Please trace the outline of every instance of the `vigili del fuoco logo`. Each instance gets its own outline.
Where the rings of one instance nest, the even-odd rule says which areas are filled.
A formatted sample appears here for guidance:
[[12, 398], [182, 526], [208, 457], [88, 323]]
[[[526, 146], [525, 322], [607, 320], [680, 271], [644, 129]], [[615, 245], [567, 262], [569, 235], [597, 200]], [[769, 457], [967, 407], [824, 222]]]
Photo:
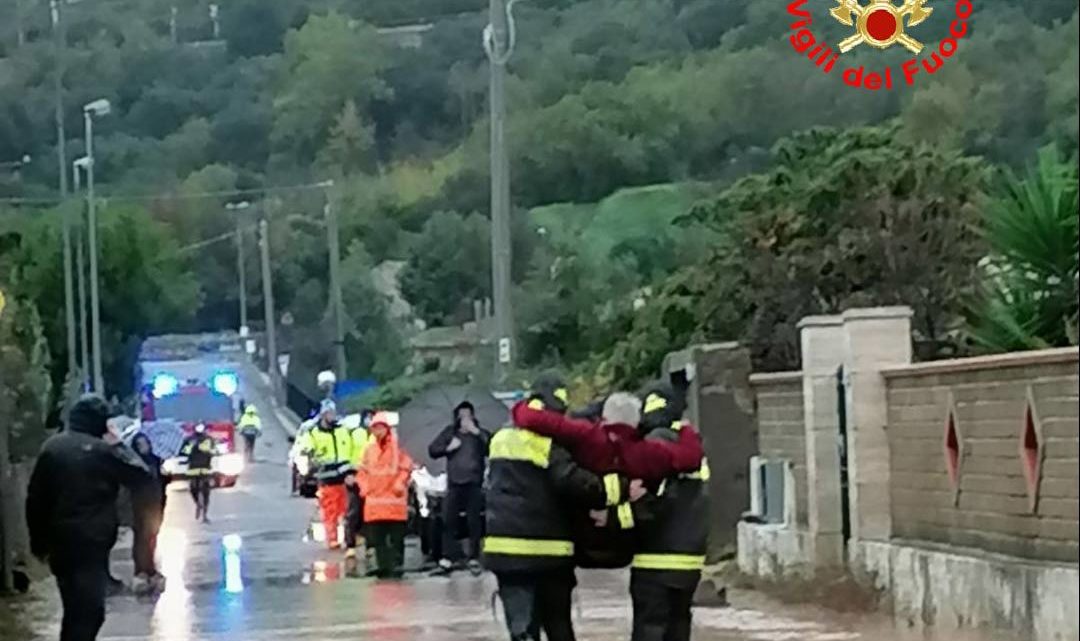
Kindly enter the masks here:
[[955, 0], [954, 11], [947, 36], [934, 47], [926, 47], [917, 37], [917, 27], [936, 11], [930, 6], [931, 0], [905, 0], [900, 6], [889, 0], [871, 0], [863, 5], [857, 0], [832, 0], [837, 3], [829, 12], [830, 17], [853, 30], [853, 34], [836, 43], [827, 43], [812, 32], [813, 18], [805, 8], [807, 0], [792, 0], [787, 6], [787, 12], [798, 20], [790, 25], [791, 32], [790, 41], [795, 51], [805, 56], [825, 74], [831, 74], [841, 55], [857, 47], [866, 46], [884, 50], [899, 45], [915, 56], [904, 61], [896, 72], [889, 65], [880, 70], [868, 70], [862, 65], [843, 69], [842, 76], [845, 84], [875, 91], [882, 89], [891, 90], [901, 82], [913, 86], [920, 74], [933, 75], [958, 51], [959, 43], [968, 33], [968, 21], [973, 11], [972, 0]]

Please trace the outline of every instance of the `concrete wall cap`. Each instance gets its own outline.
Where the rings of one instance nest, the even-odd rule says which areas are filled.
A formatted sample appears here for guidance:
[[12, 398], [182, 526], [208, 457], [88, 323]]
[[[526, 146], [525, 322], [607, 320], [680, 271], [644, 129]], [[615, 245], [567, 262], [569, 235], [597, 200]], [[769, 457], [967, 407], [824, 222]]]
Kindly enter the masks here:
[[890, 306], [888, 307], [858, 308], [846, 310], [841, 314], [842, 321], [857, 320], [884, 319], [896, 319], [911, 318], [913, 315], [913, 311], [910, 307], [904, 306]]
[[929, 362], [883, 368], [880, 373], [887, 378], [892, 378], [989, 369], [1072, 362], [1077, 363], [1080, 359], [1080, 346], [1027, 351]]
[[760, 373], [754, 373], [750, 375], [749, 380], [752, 385], [766, 385], [772, 383], [802, 382], [803, 374], [802, 370], [797, 371], [774, 372]]
[[833, 327], [842, 325], [844, 319], [839, 315], [816, 315], [803, 317], [797, 324], [797, 328], [800, 329], [807, 327]]

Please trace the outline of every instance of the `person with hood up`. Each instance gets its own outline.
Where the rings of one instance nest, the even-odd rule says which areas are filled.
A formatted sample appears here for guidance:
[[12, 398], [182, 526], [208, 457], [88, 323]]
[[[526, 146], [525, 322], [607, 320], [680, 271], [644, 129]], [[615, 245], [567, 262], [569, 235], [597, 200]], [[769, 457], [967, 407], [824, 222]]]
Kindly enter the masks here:
[[239, 430], [244, 440], [245, 448], [245, 457], [248, 462], [254, 462], [254, 455], [256, 442], [261, 433], [261, 420], [254, 405], [248, 404], [243, 408], [241, 418], [238, 424]]
[[206, 424], [199, 423], [195, 427], [193, 435], [187, 439], [181, 448], [181, 453], [187, 456], [189, 486], [196, 509], [195, 520], [200, 520], [204, 523], [209, 523], [208, 510], [210, 494], [214, 480], [214, 474], [212, 462], [216, 452], [217, 442], [207, 431]]
[[138, 491], [132, 493], [132, 506], [134, 511], [133, 526], [133, 559], [135, 567], [135, 579], [134, 589], [137, 593], [164, 589], [164, 577], [156, 570], [155, 557], [157, 538], [162, 522], [166, 499], [166, 487], [161, 475], [162, 459], [155, 454], [150, 440], [144, 433], [138, 433], [132, 438], [131, 447], [151, 472], [151, 480], [141, 486]]
[[32, 554], [48, 564], [57, 581], [63, 607], [60, 641], [93, 641], [104, 622], [109, 552], [117, 540], [118, 522], [116, 504], [121, 485], [137, 492], [142, 485], [151, 482], [151, 474], [141, 459], [108, 430], [109, 407], [100, 396], [88, 395], [79, 399], [69, 412], [67, 429], [49, 438], [44, 444], [33, 468], [26, 503], [26, 514]]
[[[571, 641], [575, 639], [571, 617], [572, 592], [576, 584], [571, 513], [617, 505], [627, 499], [634, 500], [644, 493], [640, 483], [612, 473], [602, 477], [579, 466], [565, 449], [551, 439], [518, 427], [504, 427], [496, 432], [490, 443], [490, 469], [487, 484], [487, 530], [484, 542], [484, 565], [495, 574], [506, 617], [506, 624], [512, 641], [539, 641], [542, 629], [548, 641]], [[530, 404], [539, 409], [546, 408], [558, 413], [566, 412], [567, 394], [564, 384], [556, 376], [546, 375], [533, 386]]]
[[[318, 500], [326, 538], [329, 549], [336, 550], [342, 546], [339, 540], [339, 525], [347, 513], [348, 495], [346, 486], [355, 484], [355, 442], [352, 431], [338, 422], [336, 406], [332, 401], [327, 400], [322, 403], [317, 424], [302, 435], [299, 445], [301, 451], [310, 452], [318, 481]], [[349, 558], [355, 557], [355, 536], [351, 540], [347, 537], [345, 543], [346, 553]]]
[[439, 561], [438, 573], [448, 575], [454, 567], [448, 556], [455, 547], [461, 511], [465, 512], [469, 538], [468, 567], [472, 574], [479, 575], [482, 571], [479, 559], [483, 528], [482, 515], [484, 501], [483, 484], [486, 468], [491, 434], [479, 426], [472, 403], [464, 401], [454, 408], [454, 421], [443, 430], [429, 445], [429, 455], [434, 459], [446, 457], [447, 461], [447, 490], [443, 505], [442, 557]]
[[[631, 566], [630, 592], [633, 605], [633, 623], [631, 641], [689, 641], [691, 637], [693, 598], [705, 564], [709, 526], [708, 484], [710, 476], [707, 460], [703, 459], [699, 469], [691, 473], [674, 474], [660, 483], [650, 483], [648, 496], [633, 504], [625, 503], [610, 510], [609, 520], [621, 530], [634, 533], [636, 540]], [[645, 391], [641, 430], [647, 441], [676, 442], [680, 431], [693, 428], [681, 420], [681, 409], [672, 399], [670, 387], [658, 383]]]
[[404, 555], [404, 541], [408, 512], [409, 482], [413, 466], [412, 460], [400, 445], [389, 418], [385, 413], [379, 412], [371, 418], [370, 433], [372, 438], [367, 447], [357, 479], [364, 502], [364, 520], [368, 529], [367, 542], [374, 547], [374, 554], [377, 567], [368, 573], [380, 578], [399, 578], [403, 575]]

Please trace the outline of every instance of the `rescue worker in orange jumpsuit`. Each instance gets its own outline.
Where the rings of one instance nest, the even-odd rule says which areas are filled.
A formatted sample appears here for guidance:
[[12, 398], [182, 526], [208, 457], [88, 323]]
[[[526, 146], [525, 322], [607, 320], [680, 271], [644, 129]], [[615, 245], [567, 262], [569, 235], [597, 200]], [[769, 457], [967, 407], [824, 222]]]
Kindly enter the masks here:
[[404, 540], [408, 510], [408, 490], [413, 464], [412, 460], [402, 448], [386, 414], [380, 412], [373, 415], [369, 430], [372, 437], [366, 449], [357, 479], [364, 502], [364, 521], [368, 530], [367, 543], [374, 548], [376, 567], [367, 573], [380, 578], [399, 578], [403, 575], [404, 553]]
[[[332, 401], [324, 401], [321, 408], [319, 422], [302, 436], [301, 450], [310, 453], [317, 470], [316, 476], [319, 482], [318, 499], [328, 546], [332, 551], [341, 548], [338, 530], [347, 510], [347, 494], [346, 485], [355, 483], [354, 447], [355, 441], [351, 430], [339, 424], [336, 417], [336, 407]], [[355, 545], [355, 539], [346, 541], [346, 547], [351, 551]]]

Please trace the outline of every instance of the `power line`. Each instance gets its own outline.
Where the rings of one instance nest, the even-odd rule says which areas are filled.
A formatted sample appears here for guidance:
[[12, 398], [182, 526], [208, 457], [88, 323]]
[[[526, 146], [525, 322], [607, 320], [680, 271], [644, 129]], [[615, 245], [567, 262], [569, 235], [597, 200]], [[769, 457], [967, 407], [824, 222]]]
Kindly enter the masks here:
[[[269, 194], [321, 190], [329, 187], [325, 182], [286, 186], [276, 186], [260, 188], [206, 192], [184, 193], [132, 194], [99, 195], [96, 199], [109, 201], [124, 202], [155, 201], [162, 200], [191, 200], [263, 194]], [[36, 198], [9, 197], [0, 199], [0, 204], [59, 205], [66, 201], [57, 197], [48, 198]]]

